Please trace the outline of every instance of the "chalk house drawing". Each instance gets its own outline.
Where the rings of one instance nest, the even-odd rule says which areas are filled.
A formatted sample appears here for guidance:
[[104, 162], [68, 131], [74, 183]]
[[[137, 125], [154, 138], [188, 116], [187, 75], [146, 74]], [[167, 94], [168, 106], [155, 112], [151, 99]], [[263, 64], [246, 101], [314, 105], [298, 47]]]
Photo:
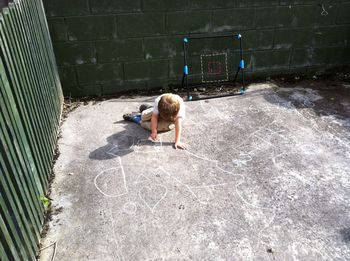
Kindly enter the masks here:
[[98, 191], [102, 194], [107, 197], [112, 197], [110, 198], [119, 197], [128, 194], [128, 190], [126, 182], [126, 178], [123, 166], [120, 157], [118, 157], [118, 164], [119, 166], [105, 170], [101, 172], [96, 176], [94, 180], [94, 184]]

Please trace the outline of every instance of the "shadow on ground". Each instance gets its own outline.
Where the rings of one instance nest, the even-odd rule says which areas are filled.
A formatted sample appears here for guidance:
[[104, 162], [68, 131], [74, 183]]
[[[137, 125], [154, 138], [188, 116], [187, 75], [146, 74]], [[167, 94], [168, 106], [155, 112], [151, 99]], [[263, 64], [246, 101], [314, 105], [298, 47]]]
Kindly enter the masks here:
[[269, 93], [264, 94], [264, 98], [270, 103], [277, 104], [288, 109], [305, 109], [303, 108], [312, 109], [317, 116], [330, 116], [332, 115], [339, 119], [345, 119], [350, 117], [350, 83], [345, 82], [327, 81], [308, 81], [301, 84], [297, 83], [289, 84], [278, 82], [275, 83], [275, 92], [278, 96], [277, 98]]
[[[144, 129], [138, 125], [134, 123], [122, 120], [114, 123], [116, 124], [123, 125], [124, 129], [123, 131], [114, 134], [106, 138], [107, 144], [103, 146], [96, 149], [89, 154], [89, 158], [95, 160], [107, 160], [112, 159], [118, 156], [122, 157], [126, 155], [135, 151], [135, 146], [140, 147], [154, 147], [154, 142], [148, 140], [150, 132]], [[162, 142], [161, 145], [164, 146], [173, 146], [173, 143], [169, 142]]]
[[350, 244], [350, 228], [345, 228], [341, 230], [340, 233], [343, 239], [343, 241], [347, 243], [348, 244]]

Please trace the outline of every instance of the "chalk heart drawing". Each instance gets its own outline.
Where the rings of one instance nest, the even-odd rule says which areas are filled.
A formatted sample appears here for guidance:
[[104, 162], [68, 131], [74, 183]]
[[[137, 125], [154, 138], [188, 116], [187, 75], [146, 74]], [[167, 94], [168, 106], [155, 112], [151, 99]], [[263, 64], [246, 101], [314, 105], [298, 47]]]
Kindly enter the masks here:
[[167, 193], [167, 187], [164, 186], [159, 184], [155, 184], [151, 186], [153, 187], [152, 188], [148, 186], [142, 187], [140, 191], [139, 192], [139, 196], [142, 202], [146, 205], [149, 210], [153, 213], [156, 208], [162, 200], [166, 197]]

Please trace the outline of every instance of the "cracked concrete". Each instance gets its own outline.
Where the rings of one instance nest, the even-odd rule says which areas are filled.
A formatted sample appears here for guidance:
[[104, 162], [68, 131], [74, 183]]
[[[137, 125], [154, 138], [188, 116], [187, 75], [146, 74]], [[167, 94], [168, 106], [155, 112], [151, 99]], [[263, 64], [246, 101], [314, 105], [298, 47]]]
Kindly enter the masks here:
[[[153, 98], [141, 97], [109, 100], [80, 107], [69, 115], [62, 127], [62, 137], [59, 141], [60, 156], [55, 165], [56, 178], [53, 183], [51, 196], [54, 208], [63, 207], [63, 211], [53, 216], [48, 234], [41, 243], [45, 246], [57, 241], [56, 260], [258, 260], [350, 260], [350, 95], [348, 86], [340, 84], [335, 91], [306, 88], [302, 86], [291, 88], [280, 88], [272, 84], [251, 85], [245, 95], [211, 100], [186, 103], [187, 118], [184, 124], [183, 141], [188, 144], [188, 151], [176, 150], [172, 148], [173, 132], [161, 134], [161, 141], [153, 143], [147, 140], [148, 132], [134, 124], [122, 121], [123, 113], [135, 111], [142, 102], [152, 102]], [[51, 260], [53, 247], [42, 250], [41, 260]]]

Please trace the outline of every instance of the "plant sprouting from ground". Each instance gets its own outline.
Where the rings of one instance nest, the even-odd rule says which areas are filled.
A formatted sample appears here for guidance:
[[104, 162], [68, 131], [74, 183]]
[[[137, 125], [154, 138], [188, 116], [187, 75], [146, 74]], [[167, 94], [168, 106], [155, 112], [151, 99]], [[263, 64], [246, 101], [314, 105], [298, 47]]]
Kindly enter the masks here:
[[50, 199], [48, 199], [48, 198], [44, 196], [40, 196], [40, 198], [39, 198], [43, 205], [44, 205], [45, 209], [48, 209], [51, 203]]

